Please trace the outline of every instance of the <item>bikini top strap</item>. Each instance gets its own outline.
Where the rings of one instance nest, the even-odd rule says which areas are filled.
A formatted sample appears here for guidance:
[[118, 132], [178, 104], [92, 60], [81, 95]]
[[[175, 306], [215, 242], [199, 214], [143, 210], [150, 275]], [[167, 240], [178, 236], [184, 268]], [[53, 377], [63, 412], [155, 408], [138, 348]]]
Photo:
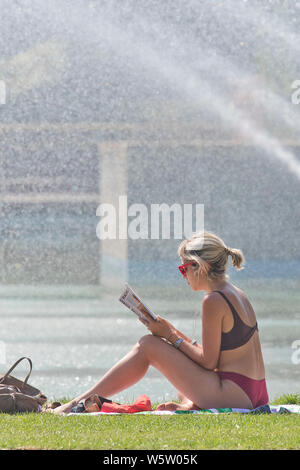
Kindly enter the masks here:
[[225, 294], [218, 290], [216, 290], [212, 292], [218, 292], [225, 300], [228, 304], [231, 309], [231, 310], [233, 314], [235, 313], [239, 318], [239, 316], [236, 311], [234, 307], [227, 297], [226, 298]]
[[[214, 292], [218, 292], [225, 300], [229, 306], [231, 310], [235, 320], [236, 322], [236, 320], [242, 324], [245, 324], [237, 312], [232, 304], [229, 300], [225, 295], [225, 294], [218, 290], [212, 291]], [[249, 325], [245, 325], [249, 328], [253, 330], [257, 329], [258, 331], [258, 325], [256, 321], [256, 324], [252, 327], [249, 326]]]

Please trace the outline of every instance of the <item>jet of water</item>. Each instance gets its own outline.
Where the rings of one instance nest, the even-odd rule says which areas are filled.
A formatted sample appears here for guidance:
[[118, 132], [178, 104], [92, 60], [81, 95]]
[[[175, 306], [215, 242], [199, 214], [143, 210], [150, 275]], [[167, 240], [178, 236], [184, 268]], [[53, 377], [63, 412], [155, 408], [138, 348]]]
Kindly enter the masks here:
[[181, 65], [176, 58], [171, 56], [170, 52], [165, 46], [164, 50], [155, 48], [141, 36], [137, 36], [134, 31], [121, 29], [109, 18], [95, 14], [89, 17], [79, 4], [75, 4], [73, 20], [75, 24], [85, 13], [85, 29], [84, 34], [97, 35], [100, 41], [106, 41], [117, 53], [127, 57], [151, 71], [155, 75], [159, 74], [169, 85], [201, 107], [205, 106], [209, 112], [213, 112], [221, 118], [224, 124], [233, 128], [250, 142], [261, 148], [268, 154], [284, 164], [287, 169], [300, 180], [300, 164], [294, 154], [283, 147], [279, 140], [267, 133], [235, 105], [227, 100], [206, 80], [194, 72], [187, 64]]

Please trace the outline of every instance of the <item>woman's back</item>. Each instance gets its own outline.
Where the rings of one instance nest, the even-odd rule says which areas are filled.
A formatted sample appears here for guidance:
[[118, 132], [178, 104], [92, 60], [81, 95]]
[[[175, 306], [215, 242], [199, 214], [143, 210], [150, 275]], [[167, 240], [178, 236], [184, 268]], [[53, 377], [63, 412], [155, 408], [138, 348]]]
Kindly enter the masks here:
[[[222, 326], [222, 345], [227, 343], [223, 340], [228, 340], [231, 335], [232, 349], [224, 348], [221, 352], [218, 366], [218, 370], [236, 372], [245, 375], [254, 379], [261, 379], [265, 378], [265, 372], [258, 330], [255, 328], [256, 324], [256, 318], [255, 313], [251, 304], [242, 290], [231, 284], [227, 283], [226, 287], [221, 292], [227, 298], [222, 301], [224, 315]], [[237, 337], [233, 338], [234, 326], [237, 331], [237, 326], [243, 326], [239, 330], [249, 331], [248, 340], [239, 346], [243, 341]], [[236, 341], [236, 345], [233, 344], [233, 339]]]

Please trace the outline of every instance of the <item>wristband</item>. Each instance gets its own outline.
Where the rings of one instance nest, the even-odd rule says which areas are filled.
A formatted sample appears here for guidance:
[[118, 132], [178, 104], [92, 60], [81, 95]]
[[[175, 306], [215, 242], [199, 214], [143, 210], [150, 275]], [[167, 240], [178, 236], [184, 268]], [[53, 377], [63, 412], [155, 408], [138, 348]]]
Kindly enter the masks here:
[[184, 339], [183, 338], [179, 338], [173, 345], [176, 349], [180, 349], [179, 348]]
[[193, 339], [192, 341], [192, 345], [193, 345], [197, 344], [197, 340]]

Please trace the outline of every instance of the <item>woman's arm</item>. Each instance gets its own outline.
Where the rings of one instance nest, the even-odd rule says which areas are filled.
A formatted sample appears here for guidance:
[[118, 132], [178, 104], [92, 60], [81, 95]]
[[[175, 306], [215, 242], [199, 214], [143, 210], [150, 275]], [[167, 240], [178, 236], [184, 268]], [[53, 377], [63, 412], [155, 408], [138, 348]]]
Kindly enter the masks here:
[[203, 349], [202, 345], [198, 344], [199, 343], [193, 345], [191, 339], [189, 338], [186, 339], [185, 335], [179, 332], [178, 333], [174, 332], [169, 338], [168, 341], [173, 345], [175, 344], [178, 339], [183, 338], [184, 340], [180, 345], [178, 349], [185, 354], [191, 359], [204, 367], [203, 362], [204, 358], [203, 353]]
[[169, 322], [159, 316], [157, 323], [150, 318], [146, 325], [153, 334], [164, 338], [174, 345], [179, 338], [184, 338], [178, 349], [185, 354], [191, 359], [203, 367], [209, 370], [216, 369], [219, 361], [221, 340], [222, 322], [223, 316], [222, 309], [220, 309], [219, 298], [216, 294], [211, 294], [203, 299], [202, 306], [202, 345], [195, 346], [191, 344], [191, 339], [184, 335]]
[[[188, 343], [192, 344], [193, 342], [195, 340], [187, 336], [179, 330], [174, 327], [168, 320], [164, 319], [164, 321], [168, 323], [175, 334], [178, 335], [178, 338], [181, 337]], [[197, 343], [192, 346], [196, 347], [200, 347], [201, 346]]]
[[[206, 369], [213, 370], [217, 368], [220, 354], [221, 338], [223, 314], [221, 307], [220, 309], [219, 297], [215, 294], [211, 294], [208, 296], [204, 297], [202, 305], [202, 345], [197, 348], [191, 347], [191, 344], [184, 340], [180, 345], [179, 350]], [[172, 338], [172, 342], [176, 338]]]
[[[177, 338], [182, 337], [185, 341], [191, 344], [192, 344], [194, 340], [190, 338], [183, 333], [179, 330], [174, 327], [169, 321], [159, 316], [158, 317], [159, 321], [164, 324], [165, 327], [169, 327], [166, 330], [167, 334], [165, 331], [161, 332], [160, 332], [159, 336], [163, 337], [168, 340], [168, 334], [173, 333], [174, 333], [179, 336]], [[141, 303], [139, 303], [138, 307], [143, 314], [145, 316], [151, 320], [151, 319]], [[192, 346], [199, 347], [198, 343]], [[164, 336], [164, 332], [166, 335], [167, 336]], [[148, 328], [148, 323], [146, 325]], [[141, 322], [145, 324], [143, 321]]]

